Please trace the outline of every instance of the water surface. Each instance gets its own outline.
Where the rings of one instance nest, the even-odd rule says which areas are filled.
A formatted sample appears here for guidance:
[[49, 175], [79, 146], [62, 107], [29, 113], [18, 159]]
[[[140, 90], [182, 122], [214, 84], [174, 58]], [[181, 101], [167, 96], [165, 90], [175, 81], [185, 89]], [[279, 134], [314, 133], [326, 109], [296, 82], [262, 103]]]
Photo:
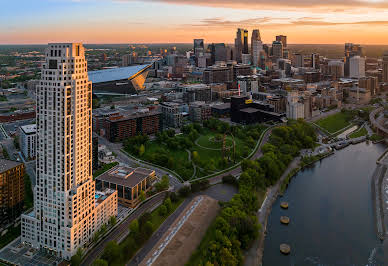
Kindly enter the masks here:
[[[381, 144], [371, 144], [361, 143], [356, 145], [352, 145], [317, 163], [311, 168], [300, 172], [292, 181], [284, 196], [276, 200], [269, 218], [263, 260], [263, 264], [268, 266], [299, 265], [383, 265], [383, 256], [382, 245], [376, 235], [371, 193], [371, 177], [376, 165], [376, 159], [383, 153], [385, 146]], [[283, 242], [291, 245], [291, 254], [287, 256], [280, 254], [279, 247]], [[291, 220], [290, 225], [286, 226], [279, 223], [282, 215], [289, 216]], [[279, 206], [281, 201], [289, 201], [289, 210], [283, 210]]]

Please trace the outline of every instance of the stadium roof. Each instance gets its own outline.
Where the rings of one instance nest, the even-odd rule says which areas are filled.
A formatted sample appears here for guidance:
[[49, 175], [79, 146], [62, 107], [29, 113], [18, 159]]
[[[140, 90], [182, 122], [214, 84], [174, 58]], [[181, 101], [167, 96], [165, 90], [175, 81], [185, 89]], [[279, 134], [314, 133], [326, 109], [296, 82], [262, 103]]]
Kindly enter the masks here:
[[90, 71], [88, 72], [89, 80], [93, 83], [99, 83], [119, 80], [128, 79], [129, 79], [140, 72], [141, 72], [151, 66], [152, 65], [148, 64], [146, 65], [139, 65], [124, 67], [107, 69], [94, 71]]

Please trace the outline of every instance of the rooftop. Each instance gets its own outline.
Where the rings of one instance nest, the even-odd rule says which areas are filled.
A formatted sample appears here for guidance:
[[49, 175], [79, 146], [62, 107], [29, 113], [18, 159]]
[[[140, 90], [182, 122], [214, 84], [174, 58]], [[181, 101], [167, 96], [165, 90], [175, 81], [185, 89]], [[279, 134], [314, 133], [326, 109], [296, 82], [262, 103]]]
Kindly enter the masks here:
[[246, 113], [255, 113], [259, 112], [259, 109], [255, 109], [255, 108], [248, 107], [248, 108], [241, 109], [240, 111]]
[[28, 135], [31, 134], [37, 133], [36, 132], [36, 124], [31, 124], [29, 125], [25, 125], [20, 127], [23, 132]]
[[134, 187], [143, 180], [149, 176], [155, 173], [153, 170], [137, 167], [139, 168], [133, 168], [122, 166], [118, 166], [113, 168], [105, 173], [96, 178], [99, 180], [108, 182], [127, 187]]
[[110, 121], [124, 121], [129, 119], [133, 119], [143, 117], [147, 117], [161, 114], [161, 112], [159, 109], [155, 109], [151, 110], [147, 108], [148, 109], [141, 109], [118, 112], [120, 113], [116, 116], [107, 117], [106, 119]]
[[21, 164], [22, 164], [22, 163], [15, 161], [8, 160], [4, 159], [0, 159], [0, 171], [1, 173], [8, 170], [13, 168]]
[[90, 71], [88, 72], [89, 80], [93, 83], [99, 83], [113, 81], [126, 79], [130, 79], [135, 75], [143, 71], [151, 66], [152, 65], [148, 64], [146, 65], [139, 65], [117, 68], [107, 69], [94, 71]]

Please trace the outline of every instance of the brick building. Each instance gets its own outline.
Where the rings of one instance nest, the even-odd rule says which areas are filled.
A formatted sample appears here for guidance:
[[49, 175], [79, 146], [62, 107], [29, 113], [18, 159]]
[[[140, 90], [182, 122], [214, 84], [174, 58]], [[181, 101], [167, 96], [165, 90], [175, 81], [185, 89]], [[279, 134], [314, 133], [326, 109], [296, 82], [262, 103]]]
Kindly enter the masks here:
[[149, 135], [157, 133], [161, 129], [162, 123], [162, 118], [161, 120], [162, 113], [156, 109], [152, 110], [146, 109], [137, 112], [128, 114], [122, 113], [117, 116], [107, 117], [104, 122], [105, 137], [112, 142], [117, 141], [121, 141], [129, 137], [132, 137], [140, 134], [144, 134]]

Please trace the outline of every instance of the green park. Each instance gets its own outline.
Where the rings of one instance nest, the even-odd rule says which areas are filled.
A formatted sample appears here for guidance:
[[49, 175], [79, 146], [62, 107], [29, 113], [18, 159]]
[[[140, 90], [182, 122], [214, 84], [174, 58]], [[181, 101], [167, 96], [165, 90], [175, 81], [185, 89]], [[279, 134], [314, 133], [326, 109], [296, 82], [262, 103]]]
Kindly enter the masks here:
[[124, 148], [126, 152], [144, 161], [170, 169], [176, 173], [185, 180], [190, 180], [210, 175], [234, 166], [250, 155], [254, 150], [261, 135], [266, 127], [262, 125], [248, 126], [230, 126], [229, 124], [216, 119], [210, 119], [202, 125], [197, 123], [183, 126], [180, 134], [176, 134], [174, 130], [167, 130], [157, 134], [154, 140], [150, 140], [147, 136], [137, 136], [129, 139], [124, 142]]
[[316, 124], [320, 127], [327, 131], [328, 133], [333, 134], [351, 125], [351, 122], [354, 118], [354, 113], [350, 111], [344, 110], [341, 111], [341, 112], [328, 116], [317, 121]]

